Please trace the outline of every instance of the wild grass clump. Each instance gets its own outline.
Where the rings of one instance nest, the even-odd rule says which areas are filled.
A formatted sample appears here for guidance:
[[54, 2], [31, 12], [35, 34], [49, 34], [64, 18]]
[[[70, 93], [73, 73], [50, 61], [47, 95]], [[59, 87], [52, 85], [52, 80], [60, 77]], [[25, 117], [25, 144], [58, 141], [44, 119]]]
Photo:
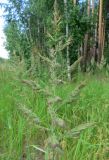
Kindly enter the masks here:
[[[39, 159], [57, 159], [61, 160], [69, 159], [67, 160], [78, 159], [93, 159], [95, 160], [100, 159], [100, 160], [108, 158], [108, 138], [109, 134], [108, 127], [108, 114], [109, 110], [108, 99], [109, 92], [108, 88], [109, 86], [108, 81], [105, 77], [100, 79], [96, 77], [83, 77], [87, 81], [81, 83], [79, 82], [71, 84], [72, 83], [67, 83], [56, 86], [53, 83], [53, 87], [55, 86], [55, 93], [53, 88], [51, 89], [51, 84], [45, 85], [45, 88], [35, 80], [26, 79], [28, 83], [24, 83], [24, 77], [23, 73], [19, 79], [17, 72], [18, 65], [12, 71], [12, 68], [2, 64], [0, 67], [2, 70], [0, 73], [0, 89], [1, 87], [0, 101], [0, 159], [7, 159], [18, 160], [19, 158], [24, 159], [32, 160]], [[39, 87], [38, 90], [33, 87], [35, 83]], [[31, 86], [27, 85], [31, 83]], [[71, 101], [73, 99], [76, 101]]]
[[[108, 89], [109, 85], [107, 82], [103, 83], [99, 79], [91, 78], [90, 76], [81, 78], [75, 83], [71, 83], [67, 82], [64, 76], [62, 76], [60, 68], [62, 68], [62, 64], [58, 62], [57, 57], [61, 54], [62, 50], [66, 48], [71, 42], [71, 38], [67, 39], [65, 43], [58, 33], [60, 24], [60, 18], [57, 13], [56, 2], [55, 0], [54, 10], [54, 14], [53, 27], [52, 33], [47, 33], [50, 42], [48, 46], [49, 56], [46, 58], [40, 54], [40, 51], [37, 51], [38, 56], [47, 64], [48, 68], [47, 72], [45, 73], [48, 78], [46, 82], [42, 79], [38, 77], [37, 78], [33, 76], [33, 71], [31, 68], [27, 71], [24, 61], [17, 61], [0, 65], [0, 86], [1, 90], [0, 99], [0, 157], [1, 160], [16, 160], [20, 159], [25, 160], [78, 160], [82, 159], [83, 160], [91, 159], [95, 160], [99, 159], [101, 160], [109, 158], [108, 151], [109, 145], [108, 138], [109, 134], [108, 127], [108, 110], [109, 112], [108, 97], [109, 91]], [[78, 61], [74, 63], [71, 67], [72, 73], [78, 65], [82, 58], [81, 56]], [[66, 67], [62, 69], [65, 71]]]

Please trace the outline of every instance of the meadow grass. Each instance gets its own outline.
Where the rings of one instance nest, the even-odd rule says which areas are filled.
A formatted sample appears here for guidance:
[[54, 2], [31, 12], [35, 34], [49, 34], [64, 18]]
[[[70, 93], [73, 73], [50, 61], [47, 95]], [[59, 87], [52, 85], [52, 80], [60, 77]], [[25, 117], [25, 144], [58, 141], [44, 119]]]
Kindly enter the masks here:
[[[50, 116], [47, 111], [47, 104], [46, 99], [43, 94], [41, 94], [33, 90], [26, 85], [21, 82], [21, 79], [28, 78], [23, 73], [23, 71], [16, 70], [17, 67], [12, 69], [6, 64], [2, 64], [0, 67], [0, 160], [38, 160], [49, 159], [37, 150], [37, 147], [44, 149], [45, 141], [48, 137], [48, 133], [47, 129], [51, 128], [50, 121]], [[65, 100], [69, 94], [81, 81], [86, 80], [87, 82], [86, 86], [83, 88], [77, 101], [71, 104], [64, 105], [60, 107], [58, 104], [55, 109], [58, 109], [58, 116], [64, 119], [67, 123], [69, 128], [73, 128], [79, 125], [86, 123], [95, 123], [94, 127], [90, 127], [82, 131], [79, 136], [73, 137], [63, 137], [60, 143], [63, 143], [63, 154], [57, 159], [62, 160], [109, 160], [109, 79], [105, 77], [91, 76], [83, 76], [75, 83], [69, 83], [61, 85], [56, 88], [56, 94]], [[42, 124], [37, 125], [32, 121], [32, 117], [23, 112], [19, 108], [20, 105], [25, 106], [38, 116]], [[62, 135], [63, 130], [57, 128], [54, 132], [58, 136]], [[46, 129], [40, 127], [42, 126], [46, 128]]]

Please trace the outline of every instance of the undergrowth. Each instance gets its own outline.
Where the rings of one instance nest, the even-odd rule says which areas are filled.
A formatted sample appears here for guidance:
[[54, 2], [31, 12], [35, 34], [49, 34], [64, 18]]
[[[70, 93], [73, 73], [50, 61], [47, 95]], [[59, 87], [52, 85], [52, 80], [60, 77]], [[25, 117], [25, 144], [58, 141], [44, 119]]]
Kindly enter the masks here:
[[[108, 114], [109, 112], [109, 97], [108, 99], [109, 91], [109, 82], [108, 78], [102, 78], [94, 76], [90, 76], [78, 77], [78, 81], [75, 83], [67, 83], [61, 84], [56, 87], [56, 95], [64, 100], [68, 99], [70, 93], [76, 88], [80, 85], [80, 81], [86, 80], [86, 86], [82, 89], [77, 97], [76, 101], [72, 103], [63, 103], [61, 107], [61, 102], [55, 105], [56, 113], [58, 120], [53, 121], [53, 118], [48, 111], [48, 99], [43, 92], [40, 92], [36, 90], [32, 84], [32, 87], [27, 83], [34, 84], [33, 82], [23, 70], [23, 66], [21, 65], [14, 66], [7, 64], [2, 64], [0, 67], [0, 160], [33, 160], [46, 159], [73, 160], [107, 160], [109, 157], [109, 122], [108, 124], [109, 118]], [[38, 83], [43, 89], [46, 84], [42, 84], [38, 79], [36, 81], [34, 78], [35, 83]], [[65, 127], [63, 125], [65, 121]]]

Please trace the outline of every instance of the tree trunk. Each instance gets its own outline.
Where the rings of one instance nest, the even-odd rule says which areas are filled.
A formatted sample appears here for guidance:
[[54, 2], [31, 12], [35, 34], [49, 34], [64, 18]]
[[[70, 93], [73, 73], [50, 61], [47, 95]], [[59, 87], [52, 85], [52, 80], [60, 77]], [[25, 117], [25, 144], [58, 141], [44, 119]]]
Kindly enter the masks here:
[[[95, 64], [96, 64], [97, 60], [97, 51], [98, 47], [97, 44], [97, 22], [95, 23], [94, 34], [94, 39], [93, 52], [93, 56]], [[92, 0], [92, 16], [94, 16], [95, 6], [95, 0]], [[97, 13], [97, 15], [98, 15], [98, 14]]]
[[92, 2], [92, 13], [94, 16], [95, 4], [95, 0], [92, 0], [91, 4]]
[[102, 56], [102, 20], [103, 10], [102, 6], [103, 8], [103, 0], [99, 0], [99, 25], [98, 38], [98, 42], [99, 56], [98, 54], [99, 58], [98, 56], [99, 63], [100, 63]]
[[105, 25], [104, 20], [103, 18], [102, 25], [102, 38], [101, 36], [102, 44], [102, 57], [103, 55], [104, 49], [105, 37]]
[[[66, 25], [66, 39], [68, 39], [69, 35], [69, 26], [67, 20], [68, 22], [68, 13], [67, 4], [67, 0], [64, 0], [64, 9], [65, 13]], [[68, 45], [66, 49], [67, 57], [67, 72], [68, 80], [71, 81], [71, 77], [70, 66], [70, 56], [69, 51], [69, 47]]]
[[73, 4], [76, 5], [76, 0], [73, 0]]
[[[89, 36], [88, 31], [85, 36], [84, 43], [84, 62], [83, 66], [84, 64], [83, 71], [86, 72], [87, 66], [88, 52], [88, 42]], [[87, 11], [87, 15], [90, 16], [90, 0], [88, 0]]]

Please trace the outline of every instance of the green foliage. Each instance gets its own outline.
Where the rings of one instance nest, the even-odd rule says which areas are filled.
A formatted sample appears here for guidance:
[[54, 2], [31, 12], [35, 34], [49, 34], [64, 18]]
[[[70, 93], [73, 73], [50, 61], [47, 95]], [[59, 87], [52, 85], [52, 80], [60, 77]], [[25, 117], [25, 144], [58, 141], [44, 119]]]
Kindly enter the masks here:
[[[71, 36], [73, 40], [71, 45], [70, 46], [70, 61], [71, 61], [70, 63], [72, 64], [77, 60], [78, 56], [78, 49], [80, 48], [81, 44], [84, 40], [85, 33], [86, 34], [89, 30], [90, 27], [91, 29], [92, 23], [91, 17], [89, 17], [85, 11], [86, 11], [85, 8], [82, 12], [82, 6], [78, 5], [77, 6], [73, 6], [72, 3], [69, 3], [68, 8], [68, 16], [69, 32], [69, 36]], [[62, 25], [65, 26], [65, 24]]]
[[[7, 15], [6, 17], [7, 23], [5, 28], [5, 32], [7, 40], [7, 42], [6, 47], [12, 56], [14, 50], [15, 53], [16, 51], [16, 55], [26, 58], [26, 63], [28, 58], [31, 62], [31, 54], [33, 46], [36, 46], [48, 55], [48, 50], [49, 40], [47, 37], [47, 32], [52, 32], [53, 25], [52, 20], [53, 22], [53, 9], [54, 1], [52, 0], [42, 0], [38, 1], [34, 0], [21, 1], [17, 1], [9, 0], [9, 5], [5, 6], [5, 11], [6, 9]], [[84, 38], [84, 36], [87, 31], [91, 26], [92, 21], [90, 17], [86, 16], [86, 9], [85, 11], [86, 4], [84, 4], [85, 8], [79, 4], [77, 6], [73, 6], [73, 5], [72, 1], [68, 1], [68, 16], [69, 32], [69, 36], [71, 36], [73, 40], [71, 45], [70, 46], [70, 52], [71, 64], [76, 60], [77, 60], [78, 49], [80, 45]], [[65, 36], [65, 24], [66, 26], [64, 11], [64, 5], [62, 0], [61, 1], [57, 1], [58, 7], [58, 11], [61, 18], [61, 26], [57, 36]], [[63, 53], [64, 56], [67, 53]]]
[[0, 64], [4, 62], [5, 60], [4, 59], [0, 57]]

